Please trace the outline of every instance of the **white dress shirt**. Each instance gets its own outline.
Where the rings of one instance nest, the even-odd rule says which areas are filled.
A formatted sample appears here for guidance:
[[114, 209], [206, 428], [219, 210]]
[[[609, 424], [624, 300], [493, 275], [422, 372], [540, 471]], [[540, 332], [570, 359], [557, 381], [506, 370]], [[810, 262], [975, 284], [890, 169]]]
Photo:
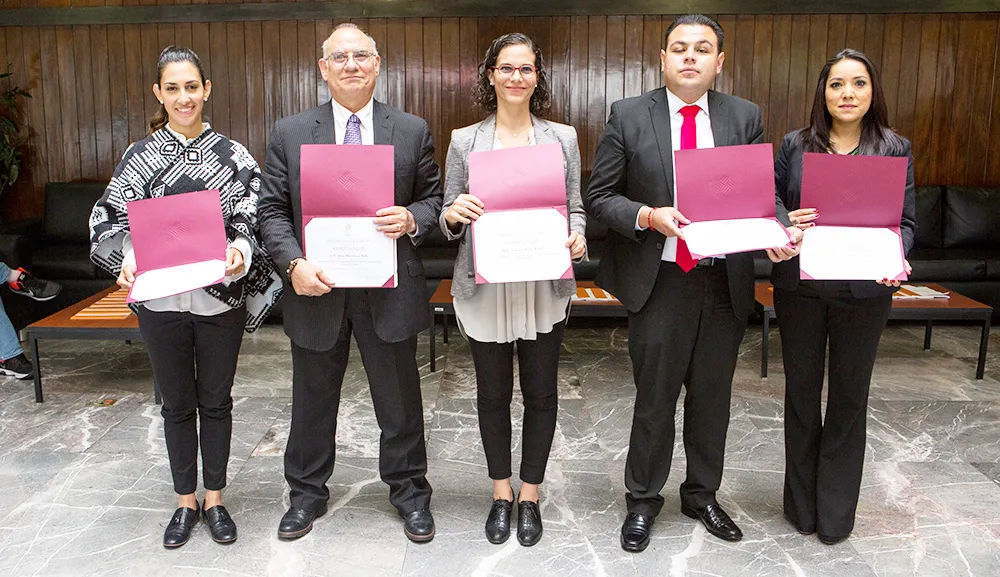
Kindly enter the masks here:
[[[714, 136], [712, 132], [707, 91], [693, 104], [702, 109], [695, 115], [697, 148], [714, 148]], [[671, 138], [672, 150], [676, 151], [681, 149], [681, 130], [684, 118], [680, 110], [688, 104], [670, 91], [665, 88], [670, 116]], [[672, 262], [676, 261], [677, 237], [667, 237], [664, 243], [661, 260]], [[683, 214], [684, 210], [683, 205], [678, 198], [676, 187], [676, 166], [672, 156], [672, 171], [674, 175], [673, 206]]]
[[336, 144], [343, 144], [348, 121], [352, 114], [356, 114], [361, 122], [361, 137], [363, 145], [374, 145], [373, 117], [373, 99], [369, 99], [366, 105], [360, 109], [357, 113], [353, 113], [341, 105], [335, 99], [331, 99], [335, 126], [335, 140]]
[[[189, 312], [196, 315], [209, 316], [220, 314], [232, 309], [228, 305], [210, 295], [200, 288], [180, 294], [142, 302], [144, 306], [149, 310], [156, 312]], [[244, 260], [244, 270], [239, 274], [225, 277], [223, 281], [226, 285], [243, 277], [250, 268], [252, 261], [252, 248], [250, 240], [240, 234], [229, 246], [237, 249], [242, 253]], [[136, 265], [136, 260], [130, 234], [127, 230], [123, 240], [123, 265]], [[188, 139], [183, 135], [171, 129], [169, 125], [165, 127], [183, 146], [187, 146], [192, 139]], [[203, 131], [210, 127], [208, 123], [203, 123]]]

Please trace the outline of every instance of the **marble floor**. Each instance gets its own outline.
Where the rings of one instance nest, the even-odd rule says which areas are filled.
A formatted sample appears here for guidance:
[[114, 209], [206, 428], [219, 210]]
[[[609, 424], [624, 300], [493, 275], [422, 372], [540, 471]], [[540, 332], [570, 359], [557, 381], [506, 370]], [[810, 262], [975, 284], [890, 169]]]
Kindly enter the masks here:
[[725, 477], [719, 499], [743, 528], [746, 538], [737, 544], [720, 541], [679, 512], [678, 487], [684, 472], [683, 450], [678, 442], [674, 471], [663, 492], [666, 504], [655, 525], [652, 543], [643, 554], [625, 554], [617, 544], [624, 511], [623, 473], [633, 397], [625, 327], [610, 321], [594, 325], [570, 324], [561, 361], [559, 423], [543, 490], [544, 537], [538, 546], [522, 549], [513, 538], [500, 547], [487, 543], [482, 530], [491, 494], [477, 426], [474, 378], [469, 350], [459, 336], [438, 347], [438, 372], [429, 372], [429, 341], [422, 334], [419, 350], [437, 537], [423, 546], [408, 542], [377, 473], [377, 430], [360, 358], [354, 353], [344, 388], [330, 511], [307, 537], [291, 543], [276, 539], [276, 524], [288, 504], [281, 459], [289, 427], [291, 367], [288, 342], [278, 327], [268, 326], [245, 338], [235, 388], [234, 428], [226, 503], [239, 525], [240, 540], [226, 547], [213, 544], [204, 525], [182, 549], [166, 552], [159, 543], [174, 505], [158, 407], [153, 404], [149, 366], [142, 343], [42, 341], [46, 403], [35, 405], [30, 382], [0, 378], [0, 576], [209, 576], [685, 576], [997, 576], [1000, 571], [1000, 334], [993, 331], [985, 380], [974, 380], [979, 329], [971, 326], [937, 327], [932, 351], [922, 351], [922, 327], [893, 324], [885, 333], [872, 386], [866, 467], [856, 529], [849, 541], [830, 547], [795, 532], [781, 516], [783, 375], [777, 332], [771, 334], [770, 378], [759, 378], [760, 330], [751, 326], [744, 341], [734, 386]]

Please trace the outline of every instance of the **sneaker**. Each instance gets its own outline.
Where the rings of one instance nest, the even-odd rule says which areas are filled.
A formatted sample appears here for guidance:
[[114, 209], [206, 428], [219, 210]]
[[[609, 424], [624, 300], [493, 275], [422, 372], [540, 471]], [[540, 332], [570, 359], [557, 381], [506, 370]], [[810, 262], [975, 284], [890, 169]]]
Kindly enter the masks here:
[[14, 282], [9, 282], [8, 285], [13, 292], [33, 299], [37, 301], [47, 301], [52, 299], [59, 294], [62, 288], [58, 283], [38, 278], [32, 275], [22, 268], [19, 268], [20, 274]]
[[17, 379], [26, 380], [34, 377], [34, 369], [33, 365], [22, 352], [21, 354], [6, 360], [0, 361], [0, 375], [14, 376]]

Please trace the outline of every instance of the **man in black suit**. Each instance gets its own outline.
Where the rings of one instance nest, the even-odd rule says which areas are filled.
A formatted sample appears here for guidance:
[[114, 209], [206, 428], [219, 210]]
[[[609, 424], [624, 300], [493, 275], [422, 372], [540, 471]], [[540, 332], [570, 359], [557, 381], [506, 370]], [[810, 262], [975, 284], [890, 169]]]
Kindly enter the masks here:
[[[629, 311], [629, 348], [637, 391], [625, 476], [628, 513], [621, 532], [621, 546], [628, 551], [642, 551], [648, 546], [651, 527], [665, 500], [659, 494], [669, 474], [674, 440], [674, 415], [682, 384], [686, 388], [683, 427], [688, 476], [680, 488], [682, 513], [701, 520], [712, 535], [735, 542], [743, 537], [740, 530], [715, 499], [721, 482], [733, 374], [747, 318], [753, 307], [754, 267], [750, 253], [731, 254], [723, 258], [692, 260], [677, 224], [689, 222], [682, 214], [685, 198], [675, 198], [673, 150], [764, 142], [759, 108], [751, 102], [709, 90], [724, 62], [722, 29], [714, 20], [698, 14], [678, 17], [666, 32], [665, 47], [660, 54], [665, 87], [615, 103], [599, 145], [585, 203], [588, 214], [609, 226], [609, 239], [595, 282], [617, 297]], [[773, 249], [782, 258], [791, 258], [792, 249]]]
[[[429, 541], [434, 535], [434, 521], [429, 509], [431, 488], [426, 479], [426, 456], [419, 374], [415, 358], [417, 333], [431, 324], [423, 267], [414, 249], [422, 237], [435, 228], [442, 203], [439, 169], [433, 159], [433, 145], [426, 121], [372, 99], [380, 62], [374, 40], [353, 24], [341, 24], [324, 43], [319, 68], [330, 89], [333, 101], [276, 122], [269, 142], [258, 213], [261, 235], [277, 266], [287, 274], [283, 305], [284, 328], [291, 341], [293, 365], [293, 401], [291, 429], [285, 455], [285, 476], [290, 488], [291, 506], [279, 524], [278, 537], [295, 540], [311, 531], [313, 520], [326, 512], [329, 493], [326, 484], [334, 468], [336, 421], [342, 383], [348, 360], [351, 333], [355, 335], [368, 379], [381, 436], [379, 470], [390, 489], [390, 500], [404, 519], [404, 534], [415, 542]], [[303, 258], [299, 147], [304, 144], [392, 144], [395, 150], [395, 206], [383, 208], [373, 215], [378, 230], [397, 241], [398, 287], [393, 289], [342, 289], [316, 265]]]

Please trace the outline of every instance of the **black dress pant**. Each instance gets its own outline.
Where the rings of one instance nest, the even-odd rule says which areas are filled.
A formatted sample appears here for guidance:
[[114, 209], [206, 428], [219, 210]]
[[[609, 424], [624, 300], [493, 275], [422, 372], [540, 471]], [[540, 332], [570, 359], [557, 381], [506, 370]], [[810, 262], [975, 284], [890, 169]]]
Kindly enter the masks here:
[[246, 318], [246, 310], [244, 306], [217, 315], [205, 316], [184, 312], [153, 312], [140, 305], [137, 310], [140, 332], [147, 348], [155, 380], [161, 392], [164, 433], [175, 492], [181, 495], [195, 493], [197, 486], [197, 463], [199, 440], [201, 446], [204, 488], [208, 490], [220, 490], [226, 486], [232, 427], [232, 402], [231, 394]]
[[[797, 527], [832, 537], [847, 536], [853, 529], [861, 482], [866, 442], [866, 421], [869, 388], [879, 340], [891, 310], [891, 295], [868, 298], [853, 298], [847, 282], [801, 282], [795, 291], [776, 289], [773, 297], [779, 322], [786, 382], [784, 424], [786, 463], [784, 483], [784, 513]], [[825, 357], [829, 341], [829, 380], [825, 420], [821, 412]]]
[[375, 331], [366, 289], [347, 289], [344, 317], [337, 340], [332, 349], [324, 351], [305, 349], [292, 342], [293, 383], [292, 423], [284, 459], [286, 480], [290, 488], [290, 499], [292, 507], [315, 510], [330, 498], [326, 483], [334, 470], [337, 417], [342, 385], [348, 361], [351, 333], [355, 336], [369, 383], [376, 419], [381, 430], [379, 468], [381, 478], [390, 488], [390, 502], [403, 514], [430, 507], [431, 488], [425, 477], [427, 466], [419, 372], [416, 363], [416, 336], [394, 344], [381, 340]]
[[731, 387], [740, 343], [745, 332], [746, 320], [735, 315], [732, 306], [725, 262], [716, 261], [715, 266], [694, 268], [686, 274], [674, 263], [662, 262], [650, 299], [640, 311], [629, 315], [629, 348], [637, 390], [630, 441], [625, 470], [628, 511], [655, 517], [665, 501], [660, 494], [670, 471], [675, 433], [674, 417], [681, 387], [685, 387], [683, 434], [688, 473], [680, 488], [681, 505], [699, 508], [715, 502], [715, 494], [721, 483], [730, 410]]
[[[556, 425], [558, 400], [557, 387], [558, 360], [565, 324], [564, 320], [554, 325], [550, 332], [538, 334], [536, 340], [517, 339], [516, 343], [519, 366], [520, 387], [522, 392], [524, 407], [520, 477], [522, 481], [539, 485], [543, 480]], [[513, 365], [514, 343], [481, 342], [468, 338], [476, 372], [478, 417], [490, 478], [498, 481], [512, 476], [511, 452], [512, 427], [510, 407], [513, 395]]]

